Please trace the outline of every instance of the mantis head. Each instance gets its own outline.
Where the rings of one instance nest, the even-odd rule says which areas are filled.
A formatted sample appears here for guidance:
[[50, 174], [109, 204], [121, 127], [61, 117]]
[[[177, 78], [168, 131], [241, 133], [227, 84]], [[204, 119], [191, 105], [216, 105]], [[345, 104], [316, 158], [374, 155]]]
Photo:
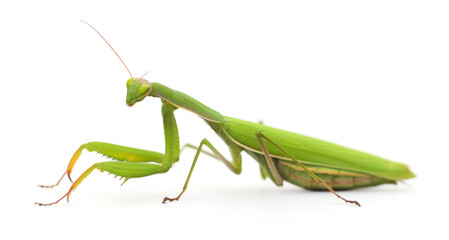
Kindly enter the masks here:
[[130, 71], [124, 62], [114, 49], [109, 43], [93, 26], [88, 23], [84, 21], [81, 21], [89, 26], [103, 39], [116, 55], [122, 63], [130, 75], [131, 77], [127, 82], [126, 87], [127, 85], [127, 93], [126, 102], [127, 106], [131, 107], [132, 106], [137, 102], [141, 101], [147, 96], [151, 93], [152, 88], [150, 83], [146, 80], [142, 78], [148, 73], [148, 72], [143, 75], [142, 77], [138, 78], [134, 78], [131, 73]]
[[127, 92], [126, 101], [127, 106], [131, 107], [136, 103], [143, 100], [143, 99], [151, 93], [152, 88], [150, 83], [146, 80], [142, 78], [129, 78], [126, 84], [127, 88]]

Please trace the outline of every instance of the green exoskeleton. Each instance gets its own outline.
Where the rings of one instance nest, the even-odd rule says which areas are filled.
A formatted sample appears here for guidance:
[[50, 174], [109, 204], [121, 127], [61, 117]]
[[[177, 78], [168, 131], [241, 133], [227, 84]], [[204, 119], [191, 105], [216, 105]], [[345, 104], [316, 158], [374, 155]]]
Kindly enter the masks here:
[[[138, 178], [167, 172], [179, 158], [181, 152], [177, 125], [174, 113], [176, 109], [185, 109], [202, 118], [228, 146], [232, 160], [227, 160], [207, 139], [203, 139], [197, 147], [188, 144], [187, 147], [195, 148], [197, 151], [184, 186], [180, 194], [174, 198], [164, 198], [163, 202], [178, 200], [185, 191], [200, 153], [205, 153], [223, 162], [225, 166], [235, 173], [240, 174], [242, 170], [241, 151], [246, 152], [259, 163], [261, 174], [264, 179], [268, 177], [278, 186], [282, 186], [284, 180], [291, 183], [310, 190], [329, 190], [344, 201], [360, 206], [359, 202], [347, 200], [333, 190], [344, 190], [390, 183], [415, 177], [406, 165], [390, 161], [377, 156], [355, 150], [317, 139], [251, 122], [225, 116], [183, 93], [172, 89], [159, 83], [151, 83], [142, 78], [133, 78], [130, 72], [131, 78], [126, 82], [127, 89], [126, 104], [130, 107], [148, 97], [161, 98], [162, 106], [162, 112], [165, 140], [165, 153], [161, 153], [100, 142], [91, 142], [81, 145], [75, 153], [69, 163], [66, 171], [58, 182], [51, 187], [58, 185], [66, 174], [70, 179], [72, 169], [84, 149], [100, 153], [114, 160], [95, 163], [75, 180], [67, 193], [55, 202], [47, 204], [36, 203], [40, 205], [52, 205], [57, 203], [65, 197], [69, 200], [69, 196], [76, 187], [95, 169], [108, 172], [125, 179]], [[202, 150], [205, 145], [210, 151]]]

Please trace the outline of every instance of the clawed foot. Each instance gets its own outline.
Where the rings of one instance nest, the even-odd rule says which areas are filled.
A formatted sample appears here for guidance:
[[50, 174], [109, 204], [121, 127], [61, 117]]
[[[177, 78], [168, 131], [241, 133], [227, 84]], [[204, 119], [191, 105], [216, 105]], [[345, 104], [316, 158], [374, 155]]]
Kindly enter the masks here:
[[57, 183], [53, 185], [37, 185], [38, 187], [43, 188], [52, 188], [59, 185], [59, 184], [62, 180], [67, 173], [67, 175], [68, 177], [71, 182], [73, 183], [73, 182], [70, 177], [70, 172], [69, 170], [65, 172], [64, 173]]
[[358, 207], [362, 207], [361, 206], [357, 201], [354, 201], [346, 200], [347, 203], [351, 203], [357, 205]]
[[50, 203], [41, 203], [35, 202], [36, 205], [41, 206], [49, 206], [57, 204], [59, 202], [66, 197], [67, 197], [67, 202], [69, 202], [69, 197], [72, 190], [71, 188], [69, 191], [70, 192], [68, 192], [64, 195], [58, 200], [54, 202]]
[[56, 184], [50, 186], [48, 185], [37, 185], [38, 187], [43, 188], [52, 188], [58, 185]]
[[175, 201], [179, 201], [180, 198], [185, 191], [186, 189], [185, 185], [181, 193], [175, 198], [171, 198], [165, 197], [162, 202], [164, 205], [167, 201], [171, 202], [177, 200]]
[[170, 202], [175, 201], [179, 201], [179, 197], [181, 196], [179, 196], [175, 198], [171, 198], [165, 197], [162, 202], [164, 205], [168, 200]]

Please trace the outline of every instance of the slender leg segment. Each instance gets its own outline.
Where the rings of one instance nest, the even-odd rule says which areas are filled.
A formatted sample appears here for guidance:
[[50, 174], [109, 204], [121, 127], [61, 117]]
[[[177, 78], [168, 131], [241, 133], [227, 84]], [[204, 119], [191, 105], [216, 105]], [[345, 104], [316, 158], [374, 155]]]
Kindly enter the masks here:
[[203, 139], [201, 143], [202, 145], [204, 141], [204, 144], [207, 146], [212, 150], [212, 153], [200, 148], [201, 147], [197, 147], [194, 145], [190, 144], [186, 144], [182, 147], [181, 151], [186, 148], [191, 148], [196, 150], [200, 149], [201, 153], [203, 153], [220, 161], [224, 163], [226, 167], [236, 174], [240, 174], [242, 170], [241, 167], [241, 149], [231, 147], [229, 148], [230, 150], [233, 161], [232, 162], [228, 160], [220, 153], [216, 150], [216, 149], [207, 139]]
[[[187, 188], [188, 184], [194, 168], [198, 159], [200, 153], [204, 153], [217, 159], [221, 161], [232, 171], [237, 174], [240, 174], [242, 169], [241, 166], [241, 158], [240, 149], [230, 147], [231, 154], [234, 162], [231, 162], [225, 158], [217, 150], [207, 139], [203, 139], [200, 144], [198, 148], [192, 145], [188, 144], [183, 147], [189, 147], [197, 149], [192, 165], [185, 183], [181, 192], [178, 196], [174, 198], [170, 198], [166, 197], [164, 198], [162, 203], [166, 203], [168, 201], [178, 201]], [[212, 152], [212, 153], [202, 150], [203, 145], [206, 145]]]
[[[348, 203], [351, 203], [356, 205], [360, 207], [361, 205], [356, 201], [348, 200], [342, 197], [338, 194], [330, 187], [323, 181], [318, 177], [298, 160], [296, 159], [284, 149], [279, 145], [258, 131], [255, 134], [261, 145], [263, 151], [268, 163], [269, 168], [273, 173], [272, 167], [275, 168], [273, 161], [270, 156], [263, 140], [265, 140], [277, 148], [281, 151], [292, 160], [301, 167], [314, 179], [320, 183], [333, 193], [339, 198]], [[279, 176], [280, 177], [279, 173], [276, 169], [275, 171]], [[276, 179], [276, 174], [274, 174], [274, 178]], [[270, 163], [271, 161], [272, 166], [271, 168]]]
[[[181, 149], [181, 153], [185, 150], [183, 149], [190, 148], [196, 150], [198, 150], [198, 147], [192, 144], [187, 143], [186, 145], [185, 143]], [[210, 152], [206, 150], [202, 149], [201, 151], [202, 153], [207, 155], [218, 160], [219, 160], [221, 159], [217, 157], [217, 156]]]
[[[265, 143], [262, 136], [256, 133], [257, 138], [264, 154], [268, 166], [268, 170], [271, 172], [274, 181], [277, 186], [282, 186], [283, 184], [283, 179], [280, 174], [276, 168], [274, 163], [269, 153]], [[262, 177], [264, 176], [262, 173]]]

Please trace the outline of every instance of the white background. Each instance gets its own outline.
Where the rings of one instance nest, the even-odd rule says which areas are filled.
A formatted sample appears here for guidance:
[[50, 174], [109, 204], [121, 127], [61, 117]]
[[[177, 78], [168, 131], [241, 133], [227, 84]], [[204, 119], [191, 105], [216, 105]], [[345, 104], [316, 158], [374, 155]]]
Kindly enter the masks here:
[[[447, 238], [447, 221], [437, 218], [449, 215], [447, 189], [449, 118], [448, 114], [449, 8], [445, 1], [379, 1], [141, 1], [78, 1], [70, 4], [59, 1], [4, 1], [0, 4], [1, 142], [1, 239], [173, 239], [256, 239], [383, 239], [419, 237]], [[257, 163], [245, 154], [242, 175], [234, 175], [220, 163], [206, 156], [200, 158], [187, 191], [180, 201], [164, 205], [160, 203], [164, 196], [176, 196], [182, 188], [195, 152], [185, 150], [179, 163], [166, 174], [131, 180], [121, 187], [117, 179], [95, 170], [72, 195], [70, 203], [63, 201], [52, 207], [37, 207], [34, 202], [51, 202], [63, 195], [71, 187], [67, 178], [56, 189], [39, 189], [36, 184], [54, 184], [63, 172], [71, 156], [81, 144], [91, 141], [103, 141], [164, 152], [164, 144], [159, 99], [147, 99], [131, 108], [125, 106], [125, 82], [130, 77], [114, 54], [95, 32], [79, 20], [89, 21], [105, 36], [121, 56], [136, 78], [150, 69], [146, 78], [189, 94], [223, 114], [251, 121], [263, 120], [265, 124], [330, 141], [408, 164], [418, 177], [400, 184], [342, 192], [345, 197], [358, 200], [364, 207], [358, 208], [344, 203], [327, 192], [310, 192], [288, 184], [281, 188], [261, 179]], [[182, 143], [198, 144], [205, 136], [228, 157], [227, 148], [199, 118], [179, 109], [176, 113]], [[106, 159], [94, 153], [83, 153], [72, 175], [76, 177], [92, 164]]]

